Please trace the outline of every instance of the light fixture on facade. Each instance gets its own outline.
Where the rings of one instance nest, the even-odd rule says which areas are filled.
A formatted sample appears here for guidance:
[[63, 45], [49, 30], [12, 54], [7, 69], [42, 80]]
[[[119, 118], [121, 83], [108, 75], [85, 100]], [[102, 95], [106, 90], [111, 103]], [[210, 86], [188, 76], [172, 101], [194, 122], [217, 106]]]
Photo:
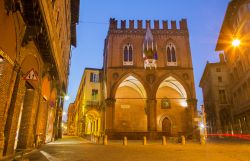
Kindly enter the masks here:
[[206, 126], [202, 123], [199, 124], [200, 129], [204, 129], [205, 127]]
[[239, 39], [238, 38], [234, 38], [236, 39], [233, 39], [232, 44], [233, 47], [238, 47], [240, 44], [241, 43]]
[[187, 107], [188, 105], [186, 101], [184, 100], [182, 100], [180, 104], [181, 104], [182, 107]]
[[65, 95], [64, 98], [65, 101], [69, 100], [70, 97], [67, 95]]

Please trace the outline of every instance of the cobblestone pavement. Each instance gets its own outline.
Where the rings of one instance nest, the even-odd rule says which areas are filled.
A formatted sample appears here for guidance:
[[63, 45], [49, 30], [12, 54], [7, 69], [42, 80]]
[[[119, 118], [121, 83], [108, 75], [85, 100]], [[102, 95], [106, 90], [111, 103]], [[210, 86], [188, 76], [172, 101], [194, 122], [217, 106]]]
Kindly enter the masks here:
[[48, 144], [44, 146], [40, 149], [32, 152], [26, 155], [23, 160], [32, 161], [100, 161], [250, 161], [250, 142], [226, 141], [215, 140], [211, 141], [205, 145], [201, 145], [197, 143], [192, 143], [188, 142], [184, 145], [173, 143], [167, 143], [167, 145], [163, 146], [160, 141], [148, 142], [148, 145], [142, 145], [142, 141], [132, 141], [128, 140], [128, 146], [123, 146], [121, 141], [109, 141], [107, 146], [102, 145], [98, 145], [90, 142], [81, 138], [75, 137], [65, 137], [65, 138], [55, 142]]

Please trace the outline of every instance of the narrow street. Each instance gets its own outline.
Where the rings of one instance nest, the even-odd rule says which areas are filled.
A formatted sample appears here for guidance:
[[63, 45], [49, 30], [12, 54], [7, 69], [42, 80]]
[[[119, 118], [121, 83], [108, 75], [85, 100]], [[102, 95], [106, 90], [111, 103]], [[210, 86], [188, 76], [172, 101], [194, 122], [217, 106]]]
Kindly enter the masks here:
[[185, 145], [169, 143], [165, 146], [161, 145], [161, 141], [148, 142], [148, 145], [143, 146], [141, 141], [134, 141], [128, 140], [128, 146], [123, 146], [121, 141], [109, 141], [107, 146], [95, 144], [81, 138], [75, 137], [65, 137], [58, 141], [45, 145], [40, 149], [32, 152], [24, 156], [23, 160], [28, 161], [96, 161], [155, 161], [153, 160], [161, 161], [165, 161], [169, 160], [174, 161], [211, 161], [211, 157], [213, 161], [250, 161], [250, 153], [249, 142], [240, 143], [234, 142], [229, 143], [221, 142], [211, 142], [205, 145], [201, 145], [197, 143], [189, 143], [189, 142]]

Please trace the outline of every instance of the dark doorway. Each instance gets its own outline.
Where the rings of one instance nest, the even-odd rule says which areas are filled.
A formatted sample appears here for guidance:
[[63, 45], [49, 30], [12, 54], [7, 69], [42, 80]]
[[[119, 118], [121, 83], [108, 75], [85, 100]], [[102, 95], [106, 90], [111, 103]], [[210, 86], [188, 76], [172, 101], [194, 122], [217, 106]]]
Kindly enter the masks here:
[[162, 133], [163, 131], [166, 135], [170, 136], [171, 134], [171, 122], [170, 121], [167, 117], [163, 119], [165, 120], [162, 121]]

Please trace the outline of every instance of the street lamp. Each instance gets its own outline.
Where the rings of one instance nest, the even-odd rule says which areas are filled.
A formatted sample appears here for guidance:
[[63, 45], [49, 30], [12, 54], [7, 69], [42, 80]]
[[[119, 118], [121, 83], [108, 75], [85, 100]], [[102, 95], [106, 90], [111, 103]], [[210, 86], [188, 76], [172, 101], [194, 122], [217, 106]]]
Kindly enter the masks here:
[[69, 100], [70, 97], [67, 95], [65, 95], [64, 98], [65, 101]]
[[234, 47], [238, 47], [240, 45], [241, 41], [237, 38], [235, 38], [234, 40], [233, 38], [232, 45]]
[[66, 116], [67, 114], [64, 110], [63, 112], [63, 116]]

